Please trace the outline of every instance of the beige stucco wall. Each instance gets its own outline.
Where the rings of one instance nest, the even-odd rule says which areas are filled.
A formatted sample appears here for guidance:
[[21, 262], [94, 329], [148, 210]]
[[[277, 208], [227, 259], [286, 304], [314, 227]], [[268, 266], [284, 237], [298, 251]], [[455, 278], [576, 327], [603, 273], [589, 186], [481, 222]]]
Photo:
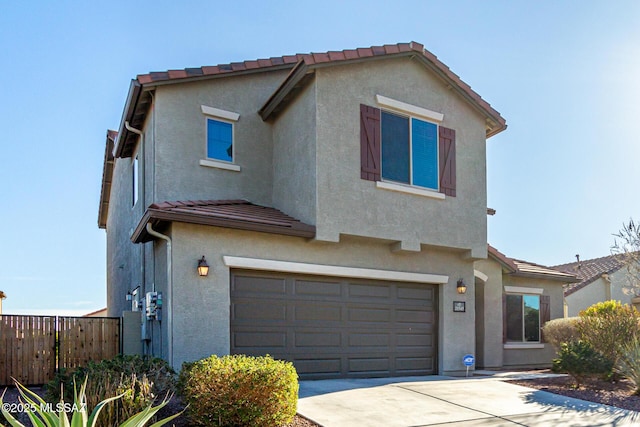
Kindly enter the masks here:
[[294, 217], [308, 224], [316, 224], [316, 188], [317, 182], [316, 171], [316, 84], [313, 80], [291, 103], [279, 116], [273, 125], [273, 206]]
[[502, 330], [503, 326], [502, 309], [502, 297], [503, 293], [502, 282], [502, 268], [497, 262], [488, 259], [474, 262], [474, 269], [489, 277], [485, 283], [477, 277], [475, 282], [479, 282], [476, 288], [476, 304], [482, 306], [477, 309], [476, 324], [477, 344], [476, 351], [477, 367], [489, 369], [503, 367], [503, 354], [501, 350], [503, 346]]
[[[471, 250], [474, 256], [486, 257], [486, 144], [484, 120], [442, 82], [431, 74], [425, 67], [409, 58], [381, 60], [317, 69], [317, 86], [317, 220], [318, 238], [335, 241], [340, 234], [367, 236], [403, 242], [415, 248], [422, 244]], [[377, 106], [375, 99], [376, 93], [387, 97], [444, 114], [443, 126], [456, 129], [456, 145], [457, 196], [439, 200], [376, 188], [376, 183], [360, 179], [360, 104]]]
[[[317, 264], [448, 275], [450, 283], [439, 287], [439, 334], [438, 361], [440, 374], [459, 374], [463, 373], [462, 356], [467, 353], [473, 353], [475, 348], [474, 333], [474, 295], [470, 292], [463, 296], [456, 294], [456, 281], [462, 277], [468, 284], [473, 282], [473, 265], [471, 261], [462, 259], [458, 253], [444, 250], [426, 249], [419, 253], [392, 253], [386, 243], [360, 238], [345, 238], [338, 244], [313, 242], [300, 238], [220, 228], [176, 223], [172, 226], [173, 246], [173, 300], [171, 310], [174, 316], [173, 327], [173, 365], [178, 368], [182, 362], [195, 360], [213, 354], [227, 354], [230, 350], [230, 269], [223, 264], [223, 255], [310, 263]], [[197, 261], [204, 253], [211, 268], [207, 278], [199, 277], [196, 272]], [[452, 313], [453, 300], [467, 301], [466, 313]]]
[[[271, 124], [263, 122], [257, 112], [286, 75], [286, 70], [267, 73], [240, 76], [157, 87], [155, 94], [155, 174], [154, 201], [226, 199], [246, 199], [257, 204], [272, 206], [272, 133]], [[241, 114], [234, 126], [234, 163], [242, 167], [240, 172], [202, 166], [198, 163], [206, 158], [206, 117], [201, 110], [203, 105]]]
[[550, 295], [550, 303], [551, 319], [563, 317], [564, 313], [563, 291], [561, 282], [542, 279], [513, 276], [503, 272], [499, 264], [492, 258], [475, 262], [475, 269], [489, 277], [484, 285], [484, 310], [482, 319], [475, 319], [479, 323], [485, 323], [482, 333], [484, 337], [484, 345], [479, 347], [483, 351], [478, 357], [480, 367], [480, 360], [484, 368], [515, 368], [548, 367], [555, 356], [555, 351], [550, 343], [543, 343], [527, 348], [528, 344], [518, 345], [503, 343], [503, 313], [502, 296], [506, 286], [543, 289], [542, 295]]

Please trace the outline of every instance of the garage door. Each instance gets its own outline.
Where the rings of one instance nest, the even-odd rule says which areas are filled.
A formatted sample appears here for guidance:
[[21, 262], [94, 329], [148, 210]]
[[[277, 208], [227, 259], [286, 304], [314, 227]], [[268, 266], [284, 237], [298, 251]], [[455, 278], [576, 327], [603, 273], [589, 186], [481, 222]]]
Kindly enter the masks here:
[[437, 286], [428, 284], [415, 284], [291, 275], [234, 271], [231, 280], [231, 353], [236, 354], [263, 355], [269, 354], [276, 358], [292, 361], [302, 379], [324, 378], [426, 375], [436, 373], [437, 338], [436, 309]]

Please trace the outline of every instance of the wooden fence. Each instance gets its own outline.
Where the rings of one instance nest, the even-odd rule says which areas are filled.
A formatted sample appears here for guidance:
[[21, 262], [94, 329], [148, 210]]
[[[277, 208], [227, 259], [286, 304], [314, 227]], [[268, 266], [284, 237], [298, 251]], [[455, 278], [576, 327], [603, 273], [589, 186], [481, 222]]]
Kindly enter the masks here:
[[52, 379], [59, 368], [72, 368], [85, 365], [91, 360], [97, 361], [113, 357], [120, 352], [120, 318], [112, 318], [0, 315], [0, 385], [13, 385], [12, 377], [26, 385], [44, 384]]

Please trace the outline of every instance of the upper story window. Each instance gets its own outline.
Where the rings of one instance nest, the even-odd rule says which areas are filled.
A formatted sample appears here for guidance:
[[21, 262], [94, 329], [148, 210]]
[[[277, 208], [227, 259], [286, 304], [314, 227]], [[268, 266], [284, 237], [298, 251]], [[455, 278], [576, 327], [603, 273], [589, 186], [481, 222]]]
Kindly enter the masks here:
[[438, 190], [438, 149], [437, 124], [432, 123], [412, 117], [403, 116], [391, 112], [381, 111], [381, 155], [382, 179], [407, 184]]
[[456, 197], [455, 131], [439, 124], [444, 118], [444, 114], [378, 95], [375, 100], [384, 109], [361, 105], [361, 179], [377, 181], [377, 187], [441, 199], [447, 195]]
[[207, 158], [229, 162], [233, 162], [233, 124], [209, 118], [207, 118]]
[[236, 164], [235, 158], [234, 139], [234, 127], [240, 116], [237, 113], [203, 105], [202, 104], [201, 109], [206, 121], [206, 140], [205, 159], [200, 160], [200, 165], [205, 166], [228, 170], [240, 171], [240, 166]]

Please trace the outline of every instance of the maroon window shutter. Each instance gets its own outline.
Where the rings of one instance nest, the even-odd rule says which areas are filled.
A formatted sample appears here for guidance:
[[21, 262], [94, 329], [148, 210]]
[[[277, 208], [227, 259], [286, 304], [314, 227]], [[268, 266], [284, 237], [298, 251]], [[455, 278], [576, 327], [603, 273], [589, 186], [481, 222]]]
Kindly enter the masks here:
[[507, 343], [507, 295], [503, 294], [502, 302], [503, 326], [503, 343]]
[[360, 126], [361, 160], [361, 178], [366, 180], [377, 181], [381, 181], [381, 135], [380, 120], [381, 114], [380, 109], [361, 104], [360, 107]]
[[439, 126], [439, 156], [440, 178], [440, 192], [446, 195], [456, 197], [456, 175], [455, 130]]
[[[545, 324], [547, 322], [551, 320], [550, 311], [550, 296], [546, 295], [540, 295], [540, 325], [541, 329]], [[541, 342], [546, 342], [544, 335], [541, 331]]]

